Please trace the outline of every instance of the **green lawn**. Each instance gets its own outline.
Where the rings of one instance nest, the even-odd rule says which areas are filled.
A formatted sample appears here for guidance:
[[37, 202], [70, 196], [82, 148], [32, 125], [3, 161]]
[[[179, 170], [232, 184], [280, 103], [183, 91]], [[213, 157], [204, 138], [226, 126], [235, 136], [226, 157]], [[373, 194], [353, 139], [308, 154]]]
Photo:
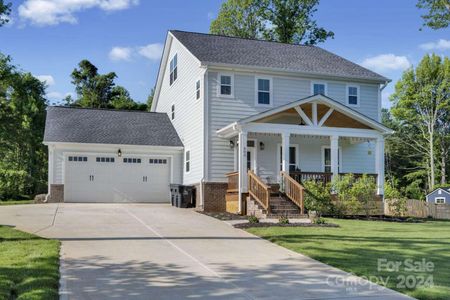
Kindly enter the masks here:
[[58, 299], [59, 275], [59, 241], [45, 239], [4, 226], [0, 226], [0, 299]]
[[[450, 222], [440, 221], [430, 221], [423, 223], [400, 223], [353, 220], [327, 219], [330, 222], [340, 224], [341, 228], [309, 227], [280, 227], [250, 228], [248, 231], [280, 245], [346, 271], [362, 276], [381, 276], [384, 280], [389, 278], [387, 287], [394, 289], [419, 299], [450, 299]], [[434, 264], [434, 271], [406, 271], [405, 259], [411, 259], [415, 262], [420, 262], [424, 259]], [[378, 259], [386, 259], [390, 261], [399, 261], [403, 263], [398, 272], [384, 269], [378, 270]], [[419, 281], [426, 279], [431, 275], [435, 286], [431, 287], [418, 286], [414, 284], [414, 280]], [[404, 283], [401, 279], [407, 279], [408, 283]]]
[[34, 202], [34, 200], [8, 200], [4, 201], [0, 201], [0, 205], [11, 205], [28, 204], [33, 204]]

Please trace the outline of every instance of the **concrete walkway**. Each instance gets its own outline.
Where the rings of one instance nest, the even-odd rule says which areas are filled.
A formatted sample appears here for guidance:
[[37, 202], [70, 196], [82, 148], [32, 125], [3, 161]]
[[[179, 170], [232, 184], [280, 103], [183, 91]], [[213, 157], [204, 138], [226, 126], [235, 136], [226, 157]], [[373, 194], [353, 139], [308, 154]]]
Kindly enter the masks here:
[[44, 237], [60, 239], [62, 243], [61, 258], [61, 299], [259, 299], [411, 299], [401, 294], [381, 287], [258, 238], [223, 222], [189, 210], [173, 208], [167, 205], [135, 204], [46, 204], [42, 205], [24, 205], [0, 207], [0, 224], [16, 225], [18, 229], [37, 234]]

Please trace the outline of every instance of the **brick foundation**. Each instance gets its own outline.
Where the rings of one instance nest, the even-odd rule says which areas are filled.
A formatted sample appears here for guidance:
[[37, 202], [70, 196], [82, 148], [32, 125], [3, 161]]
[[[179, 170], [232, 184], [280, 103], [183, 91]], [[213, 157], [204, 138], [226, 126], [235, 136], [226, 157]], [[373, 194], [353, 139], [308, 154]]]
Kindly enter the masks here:
[[64, 185], [62, 184], [51, 184], [50, 187], [49, 195], [47, 199], [48, 204], [49, 203], [53, 203], [64, 202]]
[[226, 210], [226, 202], [225, 198], [228, 185], [227, 183], [209, 182], [204, 183], [204, 194], [203, 209], [204, 211], [225, 212]]

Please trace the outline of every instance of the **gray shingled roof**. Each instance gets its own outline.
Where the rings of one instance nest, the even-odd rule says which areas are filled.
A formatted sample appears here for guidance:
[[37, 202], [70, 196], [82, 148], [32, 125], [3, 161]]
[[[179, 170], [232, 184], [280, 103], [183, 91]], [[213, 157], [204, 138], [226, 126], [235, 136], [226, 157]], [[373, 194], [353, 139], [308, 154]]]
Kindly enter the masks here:
[[205, 64], [226, 64], [255, 67], [272, 68], [289, 71], [322, 75], [374, 80], [382, 82], [390, 80], [361, 66], [323, 49], [315, 46], [296, 45], [224, 36], [171, 30], [170, 32], [198, 59]]
[[47, 108], [47, 114], [44, 138], [44, 142], [96, 143], [101, 144], [146, 145], [157, 146], [184, 146], [167, 115], [163, 113], [156, 113], [136, 111], [126, 111], [103, 109], [88, 109], [82, 108], [60, 107], [53, 106]]

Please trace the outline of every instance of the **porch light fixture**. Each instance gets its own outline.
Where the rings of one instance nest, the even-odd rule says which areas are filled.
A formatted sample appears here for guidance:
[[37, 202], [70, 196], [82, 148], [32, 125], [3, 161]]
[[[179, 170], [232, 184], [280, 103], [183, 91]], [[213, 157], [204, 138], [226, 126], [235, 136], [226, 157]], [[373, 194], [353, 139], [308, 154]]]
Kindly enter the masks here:
[[229, 145], [230, 149], [233, 149], [235, 145], [233, 140], [230, 140]]
[[259, 143], [260, 149], [261, 151], [265, 149], [265, 144], [262, 142]]
[[122, 152], [120, 148], [119, 148], [117, 153], [118, 157], [121, 157], [122, 156]]
[[372, 155], [372, 151], [371, 144], [370, 140], [367, 140], [368, 146], [368, 155]]

